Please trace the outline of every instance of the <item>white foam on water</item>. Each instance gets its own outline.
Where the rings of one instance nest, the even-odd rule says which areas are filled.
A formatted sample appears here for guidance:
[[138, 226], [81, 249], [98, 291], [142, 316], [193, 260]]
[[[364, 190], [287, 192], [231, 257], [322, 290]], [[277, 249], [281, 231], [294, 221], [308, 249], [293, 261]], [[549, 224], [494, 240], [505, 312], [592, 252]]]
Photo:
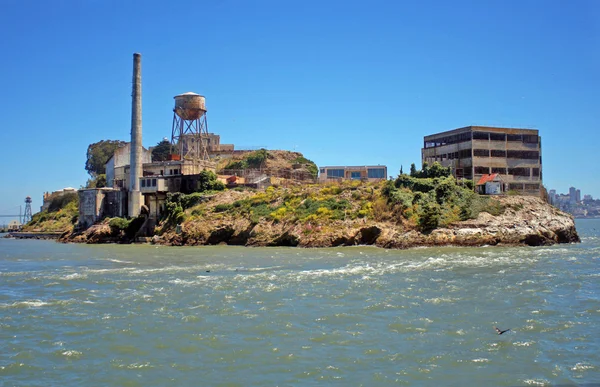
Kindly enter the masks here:
[[79, 351], [73, 350], [69, 350], [62, 352], [62, 355], [66, 357], [73, 358], [77, 358], [83, 355], [83, 353]]
[[26, 300], [28, 301], [23, 301], [15, 302], [11, 304], [0, 304], [0, 308], [36, 308], [48, 305], [50, 305], [50, 303], [39, 300]]
[[523, 380], [523, 383], [528, 385], [543, 386], [547, 386], [551, 385], [549, 380], [543, 379], [525, 379], [527, 380]]
[[584, 371], [593, 369], [597, 368], [593, 365], [588, 363], [577, 363], [570, 369], [573, 371]]

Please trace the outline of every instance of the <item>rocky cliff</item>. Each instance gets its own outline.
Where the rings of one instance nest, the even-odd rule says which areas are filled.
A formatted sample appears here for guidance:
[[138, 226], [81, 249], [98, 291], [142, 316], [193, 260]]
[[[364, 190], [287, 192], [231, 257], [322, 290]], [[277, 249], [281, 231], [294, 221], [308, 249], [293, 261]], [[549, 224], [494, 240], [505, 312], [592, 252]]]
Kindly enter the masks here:
[[[233, 190], [207, 195], [195, 205], [167, 217], [150, 240], [154, 243], [165, 245], [217, 245], [328, 247], [336, 246], [373, 245], [385, 248], [402, 248], [449, 245], [466, 246], [499, 245], [525, 245], [536, 246], [579, 241], [573, 217], [535, 197], [523, 196], [505, 196], [481, 198], [491, 210], [481, 209], [467, 220], [460, 220], [460, 215], [466, 211], [458, 205], [441, 207], [439, 224], [432, 229], [425, 228], [421, 218], [426, 213], [418, 203], [400, 208], [382, 197], [383, 185], [354, 185], [339, 186], [268, 189], [262, 192], [238, 191]], [[115, 242], [127, 240], [105, 221], [77, 235], [72, 234], [65, 240], [90, 243]], [[477, 203], [470, 201], [472, 207]]]

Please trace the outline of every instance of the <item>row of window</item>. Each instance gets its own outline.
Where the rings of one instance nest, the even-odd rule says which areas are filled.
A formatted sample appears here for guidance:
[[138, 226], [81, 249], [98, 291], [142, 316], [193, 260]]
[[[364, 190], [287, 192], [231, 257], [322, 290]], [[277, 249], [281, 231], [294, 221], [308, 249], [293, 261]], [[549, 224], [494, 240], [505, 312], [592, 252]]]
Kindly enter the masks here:
[[507, 175], [505, 174], [516, 176], [537, 177], [541, 176], [540, 168], [526, 168], [520, 167], [516, 168], [488, 167], [479, 166], [474, 168], [474, 174], [484, 174], [497, 173]]
[[141, 186], [142, 188], [149, 187], [156, 187], [157, 185], [157, 179], [155, 178], [147, 178], [145, 179], [140, 179]]
[[487, 132], [475, 131], [473, 132], [468, 132], [444, 137], [431, 141], [427, 141], [423, 144], [425, 148], [429, 148], [475, 140], [504, 141], [528, 143], [535, 144], [539, 143], [539, 135], [509, 134], [493, 132]]
[[[385, 172], [385, 168], [367, 168], [367, 178], [379, 178], [383, 179], [387, 178]], [[327, 178], [345, 178], [345, 169], [327, 169], [327, 175], [326, 173]], [[350, 171], [350, 179], [361, 179], [361, 171]], [[321, 173], [324, 173], [324, 169], [321, 169]]]
[[510, 190], [516, 190], [520, 191], [522, 190], [531, 191], [536, 191], [540, 189], [540, 185], [538, 184], [531, 184], [513, 183], [509, 183], [508, 188]]
[[539, 151], [536, 151], [508, 150], [509, 151], [501, 150], [475, 149], [473, 151], [473, 155], [479, 157], [497, 157], [504, 158], [523, 159], [527, 159], [536, 160], [540, 158]]

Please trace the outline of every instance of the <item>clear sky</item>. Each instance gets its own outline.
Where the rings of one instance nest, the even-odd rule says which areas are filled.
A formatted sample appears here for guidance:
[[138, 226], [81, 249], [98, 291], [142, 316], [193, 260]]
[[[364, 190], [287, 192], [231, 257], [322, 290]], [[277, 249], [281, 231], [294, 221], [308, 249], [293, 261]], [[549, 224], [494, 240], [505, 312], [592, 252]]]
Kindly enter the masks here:
[[571, 185], [600, 198], [600, 162], [595, 157], [600, 145], [600, 1], [505, 0], [501, 1], [283, 1], [279, 0], [160, 1], [45, 1], [1, 0], [0, 5], [0, 156], [0, 213], [16, 211], [27, 195], [32, 196], [34, 213], [40, 209], [42, 193], [70, 186], [78, 188], [88, 179], [84, 166], [88, 144], [104, 139], [130, 140], [132, 53], [142, 53], [143, 95], [143, 144], [148, 147], [171, 135], [173, 96], [190, 90], [206, 96], [209, 130], [221, 135], [221, 142], [243, 147], [297, 150], [320, 165], [386, 165], [391, 176], [414, 162], [419, 165], [423, 135], [475, 124], [539, 129], [543, 140], [544, 185], [565, 193]]

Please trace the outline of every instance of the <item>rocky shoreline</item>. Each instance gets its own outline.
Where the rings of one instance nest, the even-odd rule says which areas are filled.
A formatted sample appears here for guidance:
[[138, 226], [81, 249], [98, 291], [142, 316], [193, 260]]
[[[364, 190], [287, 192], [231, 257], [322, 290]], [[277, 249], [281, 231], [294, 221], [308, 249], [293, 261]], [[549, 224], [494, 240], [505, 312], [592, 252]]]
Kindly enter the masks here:
[[[427, 232], [412, 229], [391, 221], [376, 221], [371, 219], [338, 220], [322, 225], [315, 222], [296, 222], [292, 223], [268, 221], [254, 222], [244, 217], [218, 217], [197, 222], [184, 222], [179, 228], [173, 227], [165, 229], [161, 234], [143, 240], [159, 245], [174, 246], [227, 245], [256, 246], [292, 246], [312, 248], [363, 245], [371, 245], [391, 249], [401, 249], [430, 246], [465, 246], [506, 245], [539, 246], [580, 241], [573, 217], [535, 197], [521, 196], [505, 196], [496, 198], [505, 209], [503, 213], [495, 216], [483, 211], [474, 219], [459, 222]], [[95, 225], [80, 233], [68, 233], [59, 240], [65, 242], [94, 243], [122, 243], [132, 242], [116, 234], [107, 223]]]

